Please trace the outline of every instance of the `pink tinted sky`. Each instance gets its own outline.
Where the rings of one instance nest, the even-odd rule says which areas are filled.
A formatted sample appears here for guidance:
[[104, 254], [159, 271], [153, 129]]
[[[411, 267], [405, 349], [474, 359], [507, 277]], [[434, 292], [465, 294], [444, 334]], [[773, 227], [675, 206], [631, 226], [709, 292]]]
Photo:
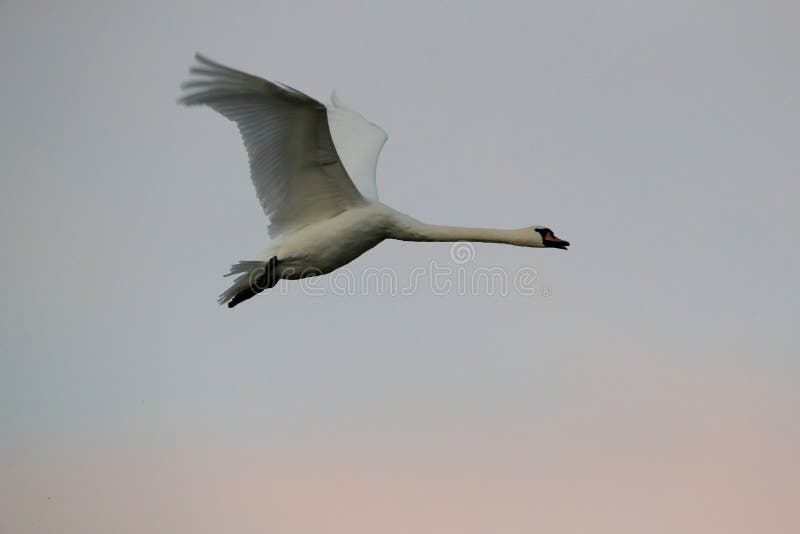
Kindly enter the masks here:
[[86, 437], [60, 447], [45, 447], [4, 457], [0, 504], [0, 532], [211, 533], [215, 532], [348, 533], [483, 533], [487, 532], [630, 533], [794, 533], [800, 520], [800, 427], [769, 378], [743, 369], [722, 374], [701, 364], [676, 366], [667, 355], [637, 353], [613, 359], [618, 365], [593, 374], [592, 404], [564, 409], [550, 422], [523, 420], [498, 432], [452, 431], [445, 435], [419, 435], [377, 447], [352, 439], [308, 443], [302, 447], [276, 448], [268, 441], [237, 441], [210, 435], [167, 441], [151, 436], [131, 436], [124, 442], [99, 444]]

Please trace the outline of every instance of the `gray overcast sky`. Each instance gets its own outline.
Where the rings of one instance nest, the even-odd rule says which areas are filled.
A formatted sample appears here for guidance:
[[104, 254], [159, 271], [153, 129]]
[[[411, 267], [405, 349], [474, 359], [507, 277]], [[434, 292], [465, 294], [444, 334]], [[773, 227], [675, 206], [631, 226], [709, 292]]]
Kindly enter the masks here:
[[[255, 2], [26, 2], [0, 1], [0, 237], [2, 241], [0, 333], [0, 533], [423, 532], [594, 532], [790, 532], [800, 521], [798, 298], [796, 235], [800, 129], [797, 2], [652, 1], [479, 3]], [[265, 248], [266, 223], [249, 182], [246, 155], [233, 125], [206, 109], [183, 109], [174, 103], [195, 51], [326, 100], [331, 90], [390, 134], [377, 171], [382, 200], [427, 222], [506, 228], [545, 223], [574, 245], [567, 253], [477, 244], [470, 267], [535, 268], [539, 295], [437, 295], [424, 285], [411, 296], [364, 295], [312, 297], [293, 287], [285, 294], [267, 294], [229, 312], [215, 303], [229, 265]], [[373, 266], [392, 266], [404, 280], [417, 266], [453, 265], [447, 244], [384, 243], [349, 266], [356, 275]]]

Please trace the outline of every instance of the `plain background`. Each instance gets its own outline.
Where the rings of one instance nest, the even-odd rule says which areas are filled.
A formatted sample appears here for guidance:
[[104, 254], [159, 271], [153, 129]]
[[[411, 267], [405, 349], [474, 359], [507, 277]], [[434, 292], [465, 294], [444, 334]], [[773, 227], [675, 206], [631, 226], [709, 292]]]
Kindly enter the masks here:
[[[800, 366], [797, 359], [797, 210], [800, 127], [797, 2], [640, 1], [526, 2], [64, 2], [0, 1], [0, 227], [3, 306], [0, 310], [0, 530], [3, 534], [212, 533], [713, 533], [794, 533], [800, 521]], [[249, 182], [245, 152], [233, 125], [206, 109], [183, 109], [174, 103], [195, 51], [326, 99], [331, 89], [391, 135], [379, 163], [379, 186], [384, 202], [433, 223], [507, 227], [546, 224], [574, 244], [568, 252], [476, 245], [475, 265], [536, 269], [549, 296], [436, 295], [424, 286], [410, 296], [267, 294], [231, 311], [215, 305], [230, 262], [251, 257], [266, 245], [265, 222]], [[402, 274], [433, 261], [452, 265], [447, 244], [384, 243], [349, 266], [357, 273], [371, 266], [390, 266]]]

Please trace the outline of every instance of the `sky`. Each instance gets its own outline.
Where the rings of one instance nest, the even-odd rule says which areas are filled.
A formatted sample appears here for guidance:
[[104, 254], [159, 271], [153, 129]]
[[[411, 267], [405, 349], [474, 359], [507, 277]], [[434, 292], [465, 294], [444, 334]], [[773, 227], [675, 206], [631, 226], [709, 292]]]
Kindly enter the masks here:
[[[800, 521], [800, 371], [797, 325], [799, 259], [796, 241], [800, 127], [799, 6], [794, 2], [641, 1], [449, 2], [60, 2], [0, 1], [0, 241], [4, 253], [0, 275], [0, 534], [189, 533], [371, 534], [572, 533], [794, 533]], [[572, 243], [569, 252], [476, 244], [464, 259], [443, 243], [383, 243], [348, 266], [356, 287], [345, 296], [330, 290], [331, 276], [320, 279], [321, 295], [287, 283], [230, 311], [216, 304], [229, 264], [253, 257], [267, 245], [266, 222], [249, 182], [246, 155], [234, 126], [208, 109], [182, 109], [175, 101], [196, 50], [231, 66], [289, 84], [321, 100], [332, 91], [390, 134], [377, 168], [381, 201], [429, 223], [513, 228], [541, 223]], [[533, 273], [533, 293], [439, 290], [424, 282], [407, 294], [390, 294], [364, 281], [369, 269], [390, 269], [401, 281], [434, 266], [469, 276], [481, 268]]]

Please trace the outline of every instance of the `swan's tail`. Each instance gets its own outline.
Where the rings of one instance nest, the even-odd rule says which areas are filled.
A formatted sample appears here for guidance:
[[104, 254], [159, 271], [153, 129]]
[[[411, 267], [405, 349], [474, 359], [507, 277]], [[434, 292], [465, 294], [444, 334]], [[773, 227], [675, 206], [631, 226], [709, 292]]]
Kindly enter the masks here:
[[273, 287], [277, 281], [275, 277], [275, 269], [278, 259], [274, 257], [266, 262], [262, 261], [242, 261], [231, 266], [230, 272], [224, 276], [238, 275], [233, 284], [219, 296], [218, 302], [222, 305], [227, 304], [229, 309], [267, 289]]

